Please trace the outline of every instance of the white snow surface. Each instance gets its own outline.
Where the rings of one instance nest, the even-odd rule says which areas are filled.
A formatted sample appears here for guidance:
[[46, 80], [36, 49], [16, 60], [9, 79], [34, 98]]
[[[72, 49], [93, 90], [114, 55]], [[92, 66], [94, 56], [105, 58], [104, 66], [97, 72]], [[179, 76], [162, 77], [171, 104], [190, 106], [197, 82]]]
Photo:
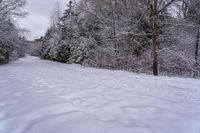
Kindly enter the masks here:
[[145, 75], [141, 75], [120, 71], [114, 71], [90, 68], [85, 68], [78, 65], [70, 65], [54, 62], [41, 60], [35, 57], [28, 56], [24, 58], [6, 65], [0, 66], [0, 133], [200, 133], [200, 80], [163, 77], [156, 77]]

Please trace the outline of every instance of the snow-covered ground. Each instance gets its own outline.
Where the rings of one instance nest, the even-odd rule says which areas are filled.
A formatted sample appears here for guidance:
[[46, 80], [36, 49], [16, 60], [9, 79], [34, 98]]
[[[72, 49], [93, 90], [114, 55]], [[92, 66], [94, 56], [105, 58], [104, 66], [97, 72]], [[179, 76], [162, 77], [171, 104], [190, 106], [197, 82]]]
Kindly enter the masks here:
[[156, 77], [144, 75], [139, 75], [127, 72], [103, 70], [91, 68], [85, 68], [78, 65], [70, 65], [59, 63], [41, 60], [35, 57], [29, 56], [7, 65], [0, 66], [0, 133], [200, 133], [200, 80], [162, 77]]

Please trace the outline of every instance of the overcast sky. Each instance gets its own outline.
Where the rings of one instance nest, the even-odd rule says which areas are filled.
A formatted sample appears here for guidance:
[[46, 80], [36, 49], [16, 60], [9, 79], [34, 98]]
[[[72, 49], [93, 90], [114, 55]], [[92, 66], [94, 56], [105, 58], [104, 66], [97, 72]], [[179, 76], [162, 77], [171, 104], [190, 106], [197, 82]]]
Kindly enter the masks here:
[[[25, 28], [30, 31], [30, 32], [27, 37], [30, 41], [31, 40], [38, 38], [44, 34], [46, 30], [49, 26], [50, 18], [50, 14], [57, 0], [27, 0], [27, 4], [25, 8], [25, 10], [29, 13], [27, 17], [19, 20], [19, 25], [21, 28]], [[65, 9], [68, 2], [68, 0], [59, 0], [61, 5], [62, 9]]]

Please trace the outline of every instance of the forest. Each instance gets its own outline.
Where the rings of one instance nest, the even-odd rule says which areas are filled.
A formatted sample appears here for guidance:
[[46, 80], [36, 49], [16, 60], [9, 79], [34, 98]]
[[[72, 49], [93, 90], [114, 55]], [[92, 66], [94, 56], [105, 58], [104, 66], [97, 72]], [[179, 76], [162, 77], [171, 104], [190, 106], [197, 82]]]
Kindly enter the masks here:
[[[59, 2], [56, 2], [51, 15], [51, 23], [44, 36], [40, 38], [42, 45], [37, 51], [38, 55], [43, 59], [51, 60], [70, 64], [74, 63], [90, 67], [130, 71], [136, 73], [143, 73], [157, 75], [192, 77], [196, 78], [200, 76], [199, 42], [200, 34], [200, 0], [83, 0], [79, 1], [69, 1], [64, 12], [61, 10]], [[24, 16], [27, 14], [21, 10], [25, 4], [24, 0], [10, 0], [1, 2], [0, 13], [0, 30], [1, 34], [0, 41], [0, 63], [6, 63], [10, 60], [23, 56], [25, 46], [24, 45], [23, 30], [17, 28], [14, 21], [15, 17]]]

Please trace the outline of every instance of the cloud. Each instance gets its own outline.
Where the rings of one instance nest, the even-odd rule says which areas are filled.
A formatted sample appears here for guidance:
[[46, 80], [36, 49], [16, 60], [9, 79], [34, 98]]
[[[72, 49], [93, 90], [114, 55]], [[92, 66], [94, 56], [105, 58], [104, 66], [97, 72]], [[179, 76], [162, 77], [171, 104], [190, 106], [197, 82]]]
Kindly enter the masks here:
[[[31, 40], [35, 39], [43, 35], [48, 27], [49, 27], [50, 15], [55, 3], [56, 3], [57, 0], [27, 0], [27, 4], [25, 8], [25, 10], [29, 12], [28, 16], [25, 18], [18, 21], [20, 27], [23, 28], [24, 28], [30, 31], [30, 35], [27, 36], [28, 39]], [[63, 9], [66, 8], [66, 3], [68, 3], [68, 0], [59, 0], [61, 5], [62, 10]]]

